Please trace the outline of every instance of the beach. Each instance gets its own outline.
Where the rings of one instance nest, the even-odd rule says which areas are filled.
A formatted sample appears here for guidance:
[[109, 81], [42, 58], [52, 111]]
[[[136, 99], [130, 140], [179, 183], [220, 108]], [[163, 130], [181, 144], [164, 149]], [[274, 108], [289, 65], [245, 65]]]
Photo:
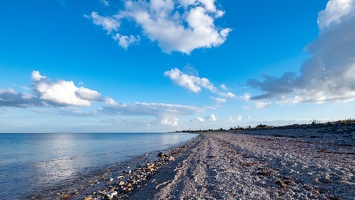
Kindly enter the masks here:
[[145, 162], [135, 166], [126, 166], [117, 174], [110, 173], [100, 176], [101, 180], [106, 183], [100, 189], [81, 191], [76, 194], [72, 192], [57, 193], [57, 199], [190, 199], [355, 199], [355, 130], [353, 125], [331, 125], [306, 126], [282, 128], [251, 129], [216, 132], [203, 132], [193, 140], [179, 147], [154, 154], [140, 156]]

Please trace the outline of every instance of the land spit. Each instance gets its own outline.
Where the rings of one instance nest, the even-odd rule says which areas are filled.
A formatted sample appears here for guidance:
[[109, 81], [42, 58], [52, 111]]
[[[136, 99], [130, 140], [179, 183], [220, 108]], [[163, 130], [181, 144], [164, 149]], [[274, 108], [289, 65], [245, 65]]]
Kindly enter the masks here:
[[146, 159], [147, 154], [142, 156], [145, 160], [145, 164], [138, 164], [134, 167], [127, 168], [127, 166], [119, 172], [110, 171], [100, 175], [89, 187], [73, 191], [66, 191], [56, 194], [56, 199], [145, 199], [342, 199], [346, 200], [355, 199], [355, 125], [347, 126], [296, 127], [292, 128], [278, 129], [246, 130], [227, 132], [208, 132], [202, 133], [193, 140], [180, 147], [156, 154], [156, 159]]

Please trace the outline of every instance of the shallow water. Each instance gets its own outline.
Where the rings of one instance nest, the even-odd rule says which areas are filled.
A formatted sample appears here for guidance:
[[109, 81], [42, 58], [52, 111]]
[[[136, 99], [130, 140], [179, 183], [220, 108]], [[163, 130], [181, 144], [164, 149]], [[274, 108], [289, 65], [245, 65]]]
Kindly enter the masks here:
[[55, 186], [65, 181], [76, 179], [83, 174], [87, 174], [91, 172], [103, 169], [119, 161], [123, 161], [146, 152], [165, 149], [191, 139], [197, 135], [182, 133], [92, 133], [88, 134], [0, 134], [0, 199], [17, 199], [31, 193], [44, 190]]

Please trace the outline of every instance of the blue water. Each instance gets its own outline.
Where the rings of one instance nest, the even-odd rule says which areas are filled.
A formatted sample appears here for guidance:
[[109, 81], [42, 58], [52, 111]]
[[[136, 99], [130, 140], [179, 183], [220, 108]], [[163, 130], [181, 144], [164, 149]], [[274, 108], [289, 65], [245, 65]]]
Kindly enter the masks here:
[[35, 191], [40, 191], [46, 188], [49, 188], [66, 180], [75, 178], [81, 174], [99, 169], [104, 169], [120, 161], [123, 161], [146, 152], [165, 149], [191, 139], [197, 135], [182, 133], [92, 133], [88, 134], [0, 134], [0, 199], [16, 199]]

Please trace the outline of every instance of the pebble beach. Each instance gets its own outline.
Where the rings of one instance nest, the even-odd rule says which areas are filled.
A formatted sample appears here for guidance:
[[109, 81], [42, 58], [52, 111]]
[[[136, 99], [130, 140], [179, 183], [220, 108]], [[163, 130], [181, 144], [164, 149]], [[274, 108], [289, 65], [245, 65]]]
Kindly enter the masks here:
[[202, 132], [193, 140], [181, 146], [161, 152], [153, 152], [141, 156], [127, 163], [108, 169], [85, 182], [78, 188], [67, 188], [55, 193], [39, 196], [31, 196], [32, 199], [83, 199], [87, 200], [100, 199], [334, 199], [355, 200], [355, 123], [330, 123], [318, 125], [302, 125], [273, 128]]

